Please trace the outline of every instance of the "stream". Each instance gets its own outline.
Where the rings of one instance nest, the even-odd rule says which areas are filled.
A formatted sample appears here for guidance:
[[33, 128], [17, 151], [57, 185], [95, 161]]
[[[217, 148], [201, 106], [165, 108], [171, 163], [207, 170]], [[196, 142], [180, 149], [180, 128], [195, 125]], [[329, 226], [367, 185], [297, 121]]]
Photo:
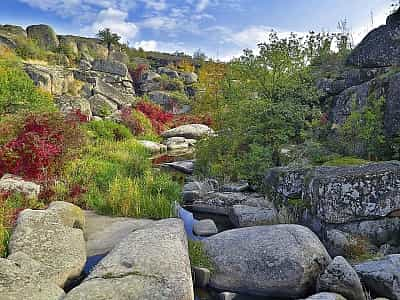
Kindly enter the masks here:
[[[225, 231], [234, 228], [227, 217], [207, 214], [203, 213], [194, 215], [190, 210], [190, 208], [182, 207], [177, 203], [175, 208], [178, 217], [183, 220], [186, 233], [189, 240], [195, 241], [199, 241], [205, 238], [195, 235], [193, 232], [193, 227], [195, 223], [202, 219], [213, 219], [217, 226], [219, 232]], [[171, 153], [167, 153], [150, 158], [154, 166], [164, 172], [165, 171], [171, 174], [174, 180], [178, 181], [183, 185], [187, 176], [180, 172], [169, 168], [162, 168], [162, 164], [173, 162], [193, 159], [193, 152], [176, 152]], [[77, 286], [89, 275], [91, 271], [108, 253], [97, 255], [88, 257], [81, 276], [66, 285], [64, 289], [67, 292]], [[195, 288], [195, 300], [216, 300], [220, 299], [218, 296], [218, 292], [211, 289], [203, 289]], [[228, 299], [237, 300], [261, 300], [266, 298], [242, 295], [238, 295]]]

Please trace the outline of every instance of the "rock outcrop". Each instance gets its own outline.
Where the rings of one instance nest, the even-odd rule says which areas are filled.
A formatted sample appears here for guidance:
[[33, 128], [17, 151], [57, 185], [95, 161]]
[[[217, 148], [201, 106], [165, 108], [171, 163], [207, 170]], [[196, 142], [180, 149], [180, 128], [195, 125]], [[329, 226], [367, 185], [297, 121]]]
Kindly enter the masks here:
[[373, 242], [381, 245], [391, 239], [391, 235], [396, 233], [400, 229], [398, 219], [392, 218], [400, 208], [399, 180], [400, 172], [400, 162], [382, 162], [380, 163], [372, 163], [355, 167], [323, 167], [292, 169], [288, 168], [279, 168], [270, 170], [265, 179], [265, 185], [269, 195], [277, 207], [284, 207], [293, 213], [306, 212], [297, 216], [297, 222], [305, 222], [318, 232], [322, 232], [327, 229], [336, 229], [369, 238]]
[[54, 50], [58, 48], [59, 46], [59, 41], [57, 36], [55, 32], [50, 26], [42, 24], [38, 25], [32, 25], [26, 28], [28, 38], [29, 38], [38, 42], [39, 46], [45, 49], [50, 50]]
[[213, 130], [207, 126], [202, 124], [191, 124], [187, 125], [183, 125], [166, 131], [162, 133], [163, 138], [179, 137], [183, 137], [189, 139], [198, 139], [209, 136], [214, 134]]
[[314, 289], [319, 275], [331, 262], [331, 258], [315, 234], [305, 227], [294, 225], [272, 225], [230, 230], [218, 234], [204, 241], [204, 249], [215, 265], [215, 271], [211, 277], [210, 285], [216, 289], [270, 297], [295, 299], [307, 296], [310, 290]]
[[176, 219], [167, 219], [155, 223], [150, 227], [137, 230], [131, 233], [124, 239], [96, 266], [87, 279], [80, 285], [67, 294], [66, 300], [92, 299], [149, 300], [157, 299], [190, 300], [194, 299], [186, 236], [182, 222]]

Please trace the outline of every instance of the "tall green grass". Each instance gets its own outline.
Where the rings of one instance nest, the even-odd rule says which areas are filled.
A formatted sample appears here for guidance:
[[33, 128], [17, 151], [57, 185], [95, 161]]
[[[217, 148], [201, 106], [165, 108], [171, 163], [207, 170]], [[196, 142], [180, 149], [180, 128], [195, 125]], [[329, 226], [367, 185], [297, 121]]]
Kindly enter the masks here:
[[148, 152], [133, 138], [125, 141], [115, 142], [106, 140], [88, 147], [84, 154], [80, 159], [72, 161], [66, 166], [64, 182], [68, 185], [66, 189], [60, 188], [59, 190], [69, 190], [74, 186], [81, 186], [85, 191], [80, 198], [80, 205], [100, 212], [104, 214], [123, 216], [152, 218], [157, 219], [166, 218], [174, 216], [174, 203], [180, 199], [180, 186], [167, 175], [153, 171]]

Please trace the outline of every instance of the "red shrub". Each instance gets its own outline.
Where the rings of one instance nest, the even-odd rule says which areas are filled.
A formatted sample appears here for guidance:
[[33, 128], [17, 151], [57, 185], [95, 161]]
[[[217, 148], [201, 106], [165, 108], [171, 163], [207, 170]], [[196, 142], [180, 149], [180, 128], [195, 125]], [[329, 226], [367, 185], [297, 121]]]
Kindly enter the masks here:
[[133, 111], [131, 107], [123, 107], [121, 110], [121, 118], [124, 125], [129, 128], [134, 135], [139, 135], [143, 133], [144, 129], [142, 125], [138, 119], [133, 116]]
[[62, 163], [72, 151], [78, 149], [81, 145], [83, 141], [83, 136], [76, 121], [72, 119], [66, 120], [61, 114], [53, 113], [46, 114], [30, 115], [25, 118], [22, 128], [17, 136], [0, 147], [0, 176], [6, 173], [11, 173], [25, 178], [29, 180], [34, 180], [43, 181], [48, 180], [58, 172]]
[[151, 122], [154, 130], [159, 134], [166, 129], [167, 125], [173, 120], [173, 114], [165, 112], [160, 106], [155, 104], [143, 101], [141, 101], [136, 105], [136, 109], [141, 112], [150, 119]]
[[175, 116], [172, 123], [172, 127], [177, 127], [182, 125], [191, 124], [203, 124], [208, 126], [212, 126], [213, 125], [213, 121], [210, 115], [177, 115], [179, 116]]

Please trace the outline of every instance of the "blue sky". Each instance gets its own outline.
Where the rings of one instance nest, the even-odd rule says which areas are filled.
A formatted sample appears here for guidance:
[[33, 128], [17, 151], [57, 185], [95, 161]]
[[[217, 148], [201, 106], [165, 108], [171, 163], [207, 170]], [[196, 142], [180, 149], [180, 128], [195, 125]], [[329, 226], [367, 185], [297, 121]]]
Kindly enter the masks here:
[[41, 23], [50, 24], [59, 34], [74, 34], [92, 36], [100, 29], [107, 27], [120, 34], [130, 45], [143, 47], [147, 50], [155, 50], [168, 52], [181, 51], [191, 54], [199, 48], [210, 57], [225, 59], [239, 55], [244, 48], [255, 48], [256, 44], [266, 39], [268, 32], [272, 29], [282, 33], [295, 32], [303, 33], [310, 30], [321, 31], [335, 31], [339, 20], [347, 19], [356, 41], [360, 40], [369, 30], [384, 23], [390, 8], [390, 0], [118, 0], [0, 0], [0, 24], [16, 24], [24, 26]]

